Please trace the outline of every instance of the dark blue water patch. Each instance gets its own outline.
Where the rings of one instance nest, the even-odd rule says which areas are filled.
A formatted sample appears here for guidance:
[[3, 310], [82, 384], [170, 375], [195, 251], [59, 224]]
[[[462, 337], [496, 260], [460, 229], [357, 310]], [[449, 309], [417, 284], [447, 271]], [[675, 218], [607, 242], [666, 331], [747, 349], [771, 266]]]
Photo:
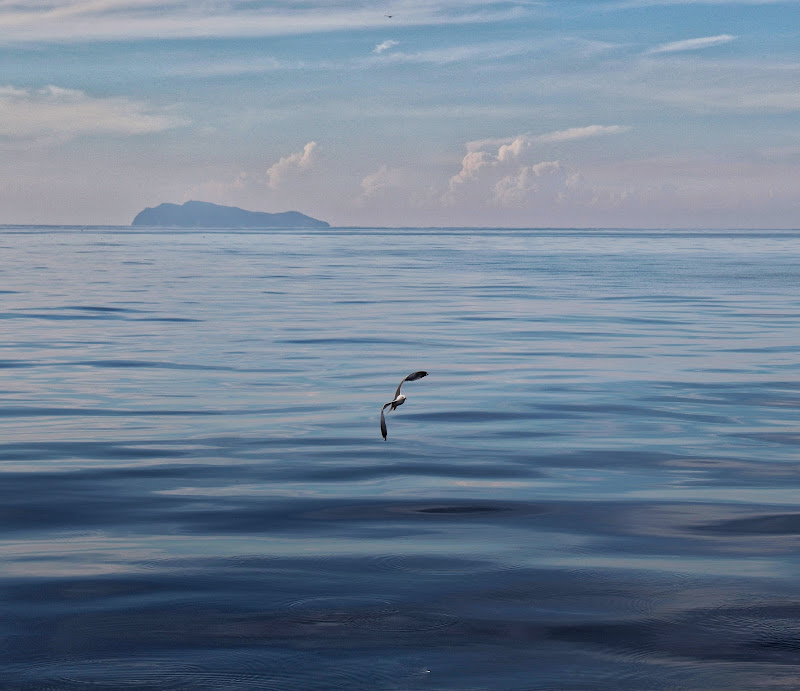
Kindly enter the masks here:
[[544, 327], [540, 329], [519, 329], [507, 332], [509, 337], [518, 338], [554, 341], [581, 339], [618, 339], [629, 336], [631, 334], [624, 334], [618, 331], [595, 330], [587, 331], [556, 330]]
[[[267, 534], [291, 531], [327, 533], [341, 532], [355, 538], [359, 532], [352, 523], [362, 523], [371, 516], [385, 522], [417, 522], [424, 519], [477, 520], [499, 516], [514, 522], [543, 512], [540, 506], [494, 502], [441, 501], [424, 503], [376, 502], [354, 506], [345, 500], [317, 500], [280, 497], [267, 495], [217, 496], [213, 489], [225, 480], [239, 482], [248, 480], [248, 469], [233, 478], [220, 467], [199, 467], [187, 469], [197, 479], [188, 481], [187, 471], [143, 469], [139, 471], [112, 469], [55, 473], [3, 473], [0, 492], [0, 533], [12, 533], [51, 530], [60, 532], [96, 528], [111, 531], [148, 530], [197, 534]], [[196, 486], [208, 483], [212, 488], [211, 493], [171, 492], [167, 490], [185, 486], [187, 481]], [[374, 534], [376, 528], [392, 527], [385, 525], [367, 525], [365, 530]], [[258, 470], [251, 467], [250, 472], [257, 476]]]
[[454, 318], [459, 321], [476, 322], [506, 321], [516, 321], [517, 318], [513, 317], [508, 317], [488, 315], [461, 315]]
[[[629, 325], [642, 325], [667, 326], [676, 333], [685, 333], [697, 327], [695, 322], [684, 319], [675, 318], [637, 317], [611, 317], [607, 318], [609, 322]], [[680, 326], [689, 327], [689, 329], [676, 328]]]
[[697, 525], [692, 528], [699, 532], [727, 535], [800, 535], [800, 513], [775, 514], [759, 515]]
[[[142, 460], [179, 458], [191, 455], [192, 451], [181, 448], [185, 443], [166, 445], [162, 442], [140, 442], [120, 440], [115, 442], [87, 441], [50, 441], [16, 442], [0, 444], [0, 461], [8, 462], [21, 461], [56, 461], [68, 459], [97, 460]], [[154, 472], [152, 468], [146, 467], [137, 469], [128, 469], [128, 472]]]
[[[663, 461], [663, 467], [679, 470], [685, 469], [695, 473], [694, 480], [697, 484], [712, 484], [716, 486], [758, 488], [785, 488], [787, 482], [796, 483], [800, 478], [800, 468], [797, 464], [765, 458], [763, 452], [754, 457], [746, 457], [733, 455], [717, 456], [679, 457]], [[703, 473], [702, 477], [696, 474]]]
[[[292, 449], [301, 448], [344, 449], [341, 453], [352, 454], [352, 450], [348, 451], [347, 447], [357, 448], [362, 447], [373, 447], [376, 442], [375, 438], [366, 436], [356, 437], [316, 435], [312, 436], [294, 437], [290, 439], [282, 438], [255, 439], [241, 442], [254, 448], [265, 447], [276, 447]], [[377, 441], [382, 441], [379, 437]], [[315, 409], [311, 406], [310, 410]]]
[[334, 467], [317, 467], [313, 470], [296, 472], [296, 475], [308, 481], [358, 481], [395, 476], [422, 476], [456, 478], [528, 478], [541, 477], [545, 474], [530, 467], [498, 461], [491, 463], [438, 463], [427, 461], [414, 463], [393, 463], [358, 466], [338, 464]]
[[571, 451], [563, 453], [537, 454], [531, 458], [540, 466], [555, 468], [598, 468], [617, 469], [621, 468], [636, 469], [676, 465], [683, 461], [687, 461], [694, 458], [683, 454], [666, 452], [649, 449], [632, 450], [625, 448], [617, 449], [587, 449]]
[[4, 312], [0, 313], [0, 319], [32, 319], [50, 321], [90, 320], [107, 319], [124, 319], [125, 317], [121, 315], [101, 313], [95, 314], [69, 314], [38, 312]]
[[770, 444], [774, 444], [783, 445], [800, 448], [800, 432], [739, 432], [731, 433], [730, 436], [760, 442], [766, 442]]
[[[152, 448], [99, 443], [53, 443], [26, 446], [10, 445], [0, 449], [0, 460], [9, 464], [0, 475], [4, 483], [0, 494], [21, 492], [31, 495], [55, 486], [96, 487], [101, 494], [119, 491], [117, 487], [162, 490], [187, 484], [213, 489], [233, 480], [239, 483], [322, 482], [347, 482], [397, 476], [415, 477], [480, 478], [539, 478], [544, 474], [530, 463], [497, 461], [487, 462], [468, 460], [453, 463], [399, 462], [357, 466], [339, 462], [333, 467], [311, 464], [302, 465], [290, 460], [257, 463], [235, 462], [233, 453], [227, 464], [191, 463], [189, 459], [219, 459], [220, 452], [213, 449], [186, 449]], [[50, 460], [69, 460], [77, 458], [87, 463], [81, 469], [61, 471], [47, 470], [15, 471], [12, 463], [39, 463], [43, 469]], [[162, 460], [161, 465], [132, 465], [101, 467], [89, 464], [96, 459], [107, 463]], [[187, 459], [186, 463], [170, 464], [166, 461], [178, 458]]]
[[698, 607], [686, 610], [672, 620], [629, 622], [612, 622], [550, 627], [547, 632], [550, 637], [575, 643], [592, 644], [609, 651], [624, 652], [647, 656], [664, 655], [676, 661], [703, 660], [745, 663], [765, 663], [797, 667], [800, 648], [800, 607], [792, 601], [767, 605], [739, 606], [734, 604], [714, 608]]
[[648, 293], [644, 292], [636, 295], [602, 295], [595, 298], [597, 300], [603, 302], [626, 302], [643, 303], [647, 304], [652, 303], [662, 303], [679, 305], [688, 304], [715, 305], [722, 304], [718, 297], [703, 296], [679, 294]]
[[539, 411], [509, 411], [464, 409], [466, 410], [442, 410], [424, 413], [413, 413], [403, 412], [402, 417], [408, 420], [418, 420], [434, 422], [442, 422], [470, 424], [485, 422], [544, 419], [561, 419], [568, 416], [561, 414], [553, 413], [545, 410]]
[[508, 358], [531, 357], [553, 357], [569, 359], [612, 359], [616, 360], [635, 359], [643, 359], [649, 356], [634, 353], [622, 352], [571, 351], [567, 352], [554, 350], [540, 350], [533, 348], [525, 350], [504, 350], [496, 357]]
[[81, 366], [86, 366], [104, 368], [143, 368], [166, 369], [184, 369], [207, 370], [219, 369], [219, 367], [204, 365], [193, 365], [143, 360], [134, 360], [118, 359], [116, 360], [92, 360], [76, 361], [70, 364]]
[[[287, 499], [279, 496], [195, 497], [165, 495], [158, 498], [164, 503], [153, 502], [133, 513], [134, 524], [152, 525], [155, 520], [164, 529], [188, 535], [281, 535], [337, 537], [349, 540], [369, 539], [407, 539], [424, 534], [424, 530], [440, 530], [445, 525], [496, 523], [533, 528], [529, 523], [550, 509], [545, 505], [479, 501], [474, 502], [449, 500], [418, 502], [379, 502], [355, 503], [344, 500]], [[101, 504], [98, 508], [99, 519], [105, 518]]]
[[544, 439], [568, 435], [568, 432], [562, 430], [560, 431], [554, 429], [542, 431], [542, 430], [529, 429], [521, 427], [503, 429], [490, 431], [480, 430], [475, 430], [462, 432], [458, 437], [462, 440], [471, 439], [502, 440], [506, 441], [515, 440], [533, 440]]
[[131, 321], [154, 322], [181, 323], [200, 323], [204, 321], [203, 319], [183, 317], [150, 317], [146, 318], [142, 318], [132, 319]]
[[0, 369], [26, 368], [32, 366], [32, 362], [24, 360], [0, 360]]
[[230, 414], [241, 414], [241, 411], [203, 410], [196, 409], [192, 410], [168, 409], [131, 409], [127, 410], [104, 408], [84, 408], [76, 407], [72, 408], [48, 406], [6, 406], [0, 408], [0, 418], [7, 417], [80, 417], [84, 416], [101, 417], [156, 416], [216, 416]]
[[719, 396], [730, 395], [737, 396], [743, 392], [752, 392], [754, 388], [758, 390], [768, 390], [772, 389], [781, 390], [793, 390], [800, 391], [800, 381], [795, 381], [784, 379], [760, 379], [755, 382], [743, 382], [739, 380], [721, 381], [687, 381], [683, 380], [670, 382], [666, 381], [658, 381], [654, 382], [659, 388], [712, 392]]
[[36, 531], [55, 531], [57, 535], [81, 529], [96, 529], [102, 526], [105, 531], [120, 527], [124, 533], [140, 525], [170, 525], [162, 522], [168, 515], [170, 508], [177, 508], [178, 502], [155, 495], [125, 494], [119, 491], [98, 495], [93, 486], [79, 484], [71, 486], [67, 482], [60, 486], [45, 486], [41, 481], [40, 486], [32, 489], [31, 494], [8, 497], [7, 491], [2, 493], [8, 498], [0, 509], [0, 533], [6, 535]]
[[140, 313], [144, 311], [133, 308], [126, 308], [95, 305], [66, 305], [62, 307], [48, 308], [46, 309], [65, 309], [83, 311], [95, 313]]
[[91, 417], [103, 417], [202, 416], [266, 415], [308, 412], [318, 410], [318, 406], [288, 406], [280, 408], [264, 409], [225, 410], [219, 409], [158, 409], [154, 408], [132, 409], [88, 408], [77, 407], [73, 408], [49, 406], [38, 407], [34, 406], [12, 406], [0, 407], [0, 418], [7, 417]]
[[743, 387], [738, 390], [721, 390], [712, 396], [692, 394], [680, 395], [656, 395], [648, 396], [642, 400], [656, 402], [675, 403], [684, 406], [747, 406], [772, 408], [791, 409], [800, 407], [800, 397], [795, 387], [786, 387], [780, 388], [769, 385], [755, 384], [749, 387]]
[[245, 369], [222, 365], [209, 365], [128, 359], [99, 359], [95, 360], [55, 361], [0, 360], [0, 368], [64, 367], [79, 366], [115, 369], [135, 368], [208, 371], [230, 371], [253, 372], [285, 372], [285, 370], [273, 368], [257, 368]]
[[720, 349], [720, 352], [756, 353], [760, 353], [764, 354], [771, 353], [796, 353], [800, 352], [800, 345], [794, 344], [786, 344], [782, 345], [765, 346], [753, 347], [744, 347]]
[[52, 660], [21, 668], [6, 668], [5, 677], [17, 680], [21, 674], [26, 685], [15, 686], [13, 691], [29, 691], [47, 689], [74, 691], [94, 688], [118, 690], [128, 688], [164, 691], [187, 690], [215, 691], [220, 688], [229, 691], [293, 691], [300, 688], [309, 691], [329, 691], [333, 689], [402, 689], [430, 688], [418, 685], [429, 672], [420, 661], [422, 657], [418, 655], [407, 661], [402, 654], [376, 656], [368, 652], [344, 651], [333, 657], [323, 652], [311, 650], [300, 651], [280, 649], [255, 644], [247, 648], [243, 646], [204, 650], [176, 650], [133, 656], [120, 653], [83, 660]]
[[119, 320], [145, 322], [158, 322], [195, 323], [202, 322], [203, 319], [183, 317], [129, 317], [125, 314], [128, 310], [120, 311], [92, 311], [86, 313], [82, 312], [73, 314], [38, 312], [0, 312], [0, 319], [26, 319], [50, 321], [113, 320]]
[[554, 511], [555, 504], [502, 501], [477, 501], [442, 499], [421, 501], [376, 501], [357, 503], [340, 500], [333, 502], [328, 506], [305, 509], [302, 515], [308, 518], [329, 520], [352, 521], [395, 521], [486, 520], [516, 521], [536, 517]]
[[762, 320], [771, 327], [780, 326], [795, 326], [800, 316], [800, 312], [778, 312], [770, 310], [768, 311], [754, 311], [750, 312], [737, 310], [734, 315], [741, 320]]
[[52, 363], [61, 366], [68, 365], [115, 369], [136, 368], [198, 371], [218, 371], [252, 373], [284, 373], [288, 370], [281, 368], [243, 368], [217, 364], [212, 365], [193, 363], [178, 363], [172, 362], [126, 359], [99, 359], [97, 360], [80, 360], [64, 363]]
[[[14, 625], [14, 634], [6, 640], [1, 658], [5, 680], [49, 682], [51, 688], [84, 688], [90, 683], [99, 688], [124, 688], [125, 681], [150, 679], [136, 688], [170, 688], [164, 684], [180, 671], [183, 688], [211, 688], [231, 670], [233, 652], [246, 656], [257, 650], [260, 667], [253, 661], [232, 666], [243, 673], [242, 685], [223, 688], [472, 688], [483, 673], [492, 678], [479, 688], [662, 689], [653, 672], [664, 664], [666, 688], [696, 688], [689, 684], [676, 684], [668, 670], [674, 666], [697, 677], [697, 669], [686, 665], [701, 660], [789, 664], [796, 669], [800, 613], [792, 598], [797, 588], [783, 586], [749, 606], [740, 602], [759, 582], [741, 578], [684, 578], [680, 574], [590, 570], [572, 571], [529, 568], [511, 571], [465, 560], [455, 586], [435, 557], [415, 555], [412, 568], [374, 569], [375, 564], [360, 558], [246, 560], [197, 560], [178, 573], [168, 575], [165, 564], [151, 574], [6, 582], [3, 612]], [[351, 672], [353, 655], [361, 662], [360, 677], [326, 676], [321, 687], [305, 671]], [[378, 676], [386, 659], [403, 662], [388, 678]], [[458, 569], [458, 560], [451, 560], [445, 570]], [[717, 607], [704, 604], [705, 597], [714, 597]], [[532, 663], [537, 669], [535, 680], [529, 675]]]
[[[345, 345], [349, 346], [358, 345], [420, 345], [422, 341], [415, 339], [405, 339], [394, 337], [355, 336], [353, 337], [317, 337], [285, 339], [276, 339], [275, 343], [283, 343], [297, 345]], [[428, 346], [443, 346], [454, 347], [453, 343], [437, 342], [425, 338], [424, 343]]]
[[625, 416], [671, 419], [723, 424], [731, 424], [733, 419], [723, 416], [699, 413], [683, 412], [630, 405], [605, 403], [597, 404], [564, 404], [552, 403], [547, 406], [553, 410], [575, 413], [598, 415]]

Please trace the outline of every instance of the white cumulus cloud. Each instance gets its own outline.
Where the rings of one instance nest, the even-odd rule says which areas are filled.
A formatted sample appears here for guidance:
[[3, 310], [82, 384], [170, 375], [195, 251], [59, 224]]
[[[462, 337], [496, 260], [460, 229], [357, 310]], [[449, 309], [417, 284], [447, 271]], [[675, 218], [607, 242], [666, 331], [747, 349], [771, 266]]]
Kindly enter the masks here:
[[537, 151], [544, 146], [627, 132], [629, 127], [618, 125], [589, 125], [550, 132], [538, 135], [523, 134], [507, 138], [494, 138], [468, 142], [459, 172], [450, 178], [443, 202], [451, 206], [532, 209], [553, 208], [570, 200], [575, 201], [586, 192], [579, 176], [569, 171], [557, 160], [542, 160]]
[[528, 155], [536, 140], [527, 134], [505, 140], [498, 139], [467, 143], [467, 152], [461, 162], [461, 170], [449, 180], [448, 191], [444, 198], [445, 203], [452, 205], [467, 203], [498, 205], [517, 204], [527, 195], [536, 193], [540, 188], [538, 177], [546, 177], [559, 169], [559, 163], [555, 161], [528, 163]]
[[317, 151], [318, 145], [314, 140], [306, 144], [301, 152], [295, 152], [283, 157], [266, 171], [267, 183], [270, 188], [276, 189], [284, 185], [287, 181], [312, 169], [317, 159]]
[[373, 197], [391, 188], [396, 188], [402, 186], [404, 179], [403, 171], [396, 169], [390, 168], [386, 165], [381, 165], [379, 169], [363, 178], [361, 182], [362, 197], [365, 198]]
[[535, 195], [548, 194], [552, 200], [557, 200], [561, 194], [561, 190], [566, 182], [567, 177], [559, 161], [544, 161], [533, 165], [523, 166], [505, 175], [496, 182], [492, 194], [492, 200], [501, 206], [511, 206], [524, 203]]

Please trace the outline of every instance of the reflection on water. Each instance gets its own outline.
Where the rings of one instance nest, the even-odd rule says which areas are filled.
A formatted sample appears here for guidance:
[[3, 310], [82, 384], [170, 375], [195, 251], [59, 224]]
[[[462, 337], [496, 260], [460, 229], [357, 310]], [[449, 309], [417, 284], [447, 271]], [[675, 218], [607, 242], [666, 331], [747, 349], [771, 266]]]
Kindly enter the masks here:
[[[124, 229], [4, 229], [0, 351], [0, 579], [0, 678], [8, 689], [598, 689], [797, 688], [800, 684], [800, 528], [797, 412], [800, 407], [800, 232], [489, 231], [135, 232]], [[429, 370], [391, 417], [392, 436], [384, 443], [378, 425], [380, 407], [407, 371]]]

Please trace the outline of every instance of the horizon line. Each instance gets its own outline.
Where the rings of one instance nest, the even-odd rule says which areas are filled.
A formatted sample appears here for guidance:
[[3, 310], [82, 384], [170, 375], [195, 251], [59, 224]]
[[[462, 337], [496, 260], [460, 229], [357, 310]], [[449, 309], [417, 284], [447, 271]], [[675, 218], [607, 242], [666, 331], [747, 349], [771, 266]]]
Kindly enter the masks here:
[[452, 230], [478, 231], [497, 230], [520, 231], [568, 231], [572, 230], [591, 231], [625, 230], [640, 231], [800, 231], [800, 227], [740, 227], [718, 226], [498, 226], [381, 226], [367, 225], [363, 226], [349, 225], [321, 227], [303, 226], [270, 226], [239, 227], [217, 226], [143, 226], [108, 224], [69, 224], [0, 223], [0, 230], [19, 228], [24, 229], [44, 228], [53, 229], [82, 229], [91, 230], [100, 229], [127, 230], [133, 232], [157, 230], [180, 232], [217, 231], [244, 231], [248, 232], [271, 231], [306, 231], [325, 232], [335, 230]]

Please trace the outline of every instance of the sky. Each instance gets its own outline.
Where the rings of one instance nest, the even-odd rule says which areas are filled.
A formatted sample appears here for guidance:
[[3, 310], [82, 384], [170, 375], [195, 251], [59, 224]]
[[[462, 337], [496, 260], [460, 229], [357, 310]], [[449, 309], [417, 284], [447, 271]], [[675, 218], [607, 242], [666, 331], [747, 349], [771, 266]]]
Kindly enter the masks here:
[[800, 228], [800, 0], [0, 0], [0, 224], [128, 224], [144, 207], [198, 200], [269, 212], [296, 210], [340, 226], [645, 227]]

